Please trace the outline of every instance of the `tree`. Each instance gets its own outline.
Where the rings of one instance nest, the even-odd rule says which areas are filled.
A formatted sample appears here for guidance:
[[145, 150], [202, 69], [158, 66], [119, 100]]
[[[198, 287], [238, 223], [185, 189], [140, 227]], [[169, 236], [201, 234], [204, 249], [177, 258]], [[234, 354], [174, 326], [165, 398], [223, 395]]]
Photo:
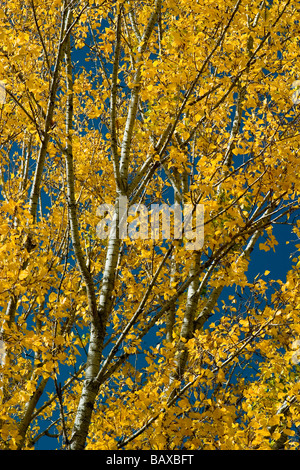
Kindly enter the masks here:
[[[296, 240], [299, 236], [299, 115], [297, 77], [299, 5], [295, 0], [238, 0], [222, 1], [169, 0], [131, 1], [20, 0], [3, 2], [0, 14], [0, 61], [1, 103], [0, 167], [1, 171], [0, 282], [2, 348], [0, 437], [2, 449], [26, 449], [44, 445], [39, 439], [47, 437], [53, 447], [71, 449], [299, 449], [298, 356], [300, 277], [297, 253], [285, 281], [272, 279], [267, 270], [262, 275], [256, 252], [280, 248], [273, 229], [283, 223], [291, 226]], [[162, 212], [161, 226], [170, 221], [170, 233], [151, 230], [154, 214]], [[190, 225], [175, 222], [187, 209]], [[250, 278], [248, 264], [256, 268], [256, 278]]]

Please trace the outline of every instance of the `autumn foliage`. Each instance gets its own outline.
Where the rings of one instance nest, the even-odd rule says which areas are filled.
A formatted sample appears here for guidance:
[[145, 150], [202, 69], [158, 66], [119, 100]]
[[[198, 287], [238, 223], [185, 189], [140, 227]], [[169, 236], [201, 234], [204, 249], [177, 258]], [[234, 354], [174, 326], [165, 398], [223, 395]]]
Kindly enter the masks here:
[[[1, 322], [0, 449], [107, 449], [212, 450], [299, 449], [300, 429], [298, 343], [300, 339], [299, 184], [300, 165], [299, 112], [299, 2], [295, 0], [139, 0], [2, 0], [0, 11], [0, 78], [1, 82], [0, 127], [0, 318]], [[187, 250], [187, 237], [162, 239], [119, 237], [98, 238], [99, 206], [106, 204], [114, 208], [117, 229], [120, 222], [116, 202], [123, 196], [138, 218], [139, 205], [163, 204], [204, 204], [204, 242], [201, 249]], [[292, 268], [279, 280], [259, 264], [260, 251], [276, 251], [279, 264], [281, 243], [293, 242]], [[278, 241], [273, 230], [286, 224], [291, 228], [291, 237]]]

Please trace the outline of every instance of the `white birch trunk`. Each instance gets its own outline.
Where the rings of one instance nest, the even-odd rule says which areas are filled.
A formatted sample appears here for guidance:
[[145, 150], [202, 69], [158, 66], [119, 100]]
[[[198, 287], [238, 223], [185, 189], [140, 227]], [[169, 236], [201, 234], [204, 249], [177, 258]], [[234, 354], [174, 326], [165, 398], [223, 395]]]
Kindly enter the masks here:
[[[115, 214], [116, 226], [116, 233], [110, 235], [107, 249], [105, 266], [103, 276], [98, 308], [98, 321], [92, 324], [85, 377], [79, 404], [74, 424], [70, 446], [71, 450], [79, 450], [84, 449], [92, 416], [93, 408], [99, 389], [100, 383], [97, 379], [102, 358], [102, 353], [106, 330], [106, 323], [112, 307], [112, 298], [120, 245], [119, 230], [119, 218], [118, 205], [116, 200], [116, 210]], [[116, 107], [116, 86], [118, 65], [117, 61], [120, 51], [120, 38], [121, 18], [118, 14], [116, 41], [116, 48], [117, 56], [114, 64], [111, 101], [111, 134], [115, 176], [118, 196], [126, 196], [128, 189], [128, 169], [133, 130], [136, 117], [139, 96], [140, 66], [138, 64], [135, 78], [135, 84], [129, 105], [124, 135], [121, 150], [120, 161], [118, 155], [115, 131]], [[139, 52], [143, 53], [154, 27], [161, 4], [161, 0], [157, 0], [152, 14], [141, 41]]]

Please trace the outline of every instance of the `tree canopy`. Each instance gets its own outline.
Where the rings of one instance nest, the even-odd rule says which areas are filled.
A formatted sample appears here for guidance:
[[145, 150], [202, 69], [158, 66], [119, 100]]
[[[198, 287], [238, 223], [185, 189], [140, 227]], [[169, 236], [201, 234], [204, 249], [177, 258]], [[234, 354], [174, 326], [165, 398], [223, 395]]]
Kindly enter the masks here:
[[[1, 330], [0, 449], [179, 450], [217, 450], [299, 449], [299, 336], [300, 332], [299, 183], [299, 32], [300, 8], [297, 0], [141, 0], [2, 0], [0, 12], [0, 306]], [[279, 280], [259, 264], [259, 251], [275, 251], [279, 264], [281, 244], [293, 243], [291, 269]], [[190, 224], [176, 236], [175, 211], [180, 215], [189, 208]], [[291, 227], [291, 238], [276, 237], [275, 228]], [[121, 218], [120, 201], [126, 202], [127, 220]], [[156, 213], [157, 233], [150, 228]], [[162, 233], [165, 222], [170, 230]]]

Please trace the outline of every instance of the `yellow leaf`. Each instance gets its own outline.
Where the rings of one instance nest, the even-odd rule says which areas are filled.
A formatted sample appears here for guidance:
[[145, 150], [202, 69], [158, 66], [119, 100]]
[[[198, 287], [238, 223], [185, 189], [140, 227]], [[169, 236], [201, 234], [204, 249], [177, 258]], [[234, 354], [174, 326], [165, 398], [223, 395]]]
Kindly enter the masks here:
[[19, 276], [19, 280], [23, 280], [27, 278], [29, 274], [27, 270], [24, 270], [20, 272]]
[[57, 294], [55, 292], [51, 292], [51, 294], [49, 296], [49, 302], [51, 303], [56, 302], [57, 298]]
[[133, 385], [133, 382], [130, 377], [126, 379], [125, 383], [130, 387]]
[[274, 416], [270, 418], [269, 423], [268, 421], [269, 426], [274, 426], [279, 424], [280, 422], [280, 416], [278, 415], [274, 415]]
[[259, 247], [260, 250], [269, 251], [270, 248], [266, 245], [262, 243], [261, 244], [260, 242]]

